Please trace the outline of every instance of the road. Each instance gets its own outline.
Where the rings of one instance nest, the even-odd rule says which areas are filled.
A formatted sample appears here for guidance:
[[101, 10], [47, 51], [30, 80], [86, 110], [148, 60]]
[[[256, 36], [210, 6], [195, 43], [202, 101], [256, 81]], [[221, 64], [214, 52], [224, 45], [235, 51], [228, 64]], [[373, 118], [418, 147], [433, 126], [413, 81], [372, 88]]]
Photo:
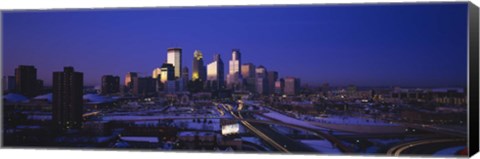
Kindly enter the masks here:
[[415, 141], [402, 144], [395, 146], [391, 148], [387, 151], [387, 155], [394, 156], [398, 156], [407, 154], [408, 155], [419, 155], [432, 154], [442, 149], [454, 146], [465, 145], [466, 145], [466, 140], [464, 139], [453, 138], [449, 139], [431, 139]]
[[[283, 146], [278, 143], [274, 140], [261, 131], [256, 128], [247, 121], [243, 120], [239, 121], [252, 132], [257, 136], [259, 137], [279, 151], [289, 153], [290, 151]], [[236, 119], [242, 119], [244, 118], [239, 115], [237, 115], [230, 109], [227, 110], [233, 115]], [[226, 108], [225, 108], [226, 110], [228, 109]]]
[[[304, 144], [294, 140], [284, 135], [279, 133], [274, 130], [268, 125], [257, 123], [252, 123], [251, 125], [255, 128], [261, 132], [266, 135], [277, 143], [285, 148], [290, 152], [314, 153], [319, 152], [310, 147]], [[242, 118], [253, 118], [250, 116], [245, 114], [245, 113], [241, 113], [238, 115]]]
[[286, 126], [304, 131], [313, 132], [314, 135], [322, 138], [326, 139], [332, 143], [341, 151], [345, 153], [352, 153], [353, 151], [352, 149], [346, 146], [338, 139], [332, 135], [331, 135], [320, 130], [302, 126], [303, 125], [295, 125], [287, 123], [283, 123], [283, 122], [273, 118], [267, 116], [261, 115], [263, 117], [269, 119], [268, 121], [274, 123], [281, 123]]
[[[317, 136], [324, 138], [324, 135], [320, 135], [319, 133], [323, 133], [318, 131], [310, 130], [295, 125], [284, 123], [280, 121], [274, 121], [254, 122], [250, 122], [250, 120], [256, 120], [251, 116], [246, 114], [242, 111], [233, 111], [232, 106], [227, 104], [222, 104], [225, 110], [231, 113], [236, 119], [241, 121], [245, 126], [253, 132], [259, 137], [275, 148], [280, 151], [287, 152], [291, 152], [314, 153], [318, 151], [304, 144], [294, 140], [290, 138], [285, 135], [279, 133], [272, 129], [269, 125], [277, 123], [288, 127], [294, 128], [305, 131], [312, 132]], [[343, 152], [351, 152], [349, 149]], [[328, 140], [332, 140], [329, 137]], [[340, 141], [336, 141], [335, 143]]]

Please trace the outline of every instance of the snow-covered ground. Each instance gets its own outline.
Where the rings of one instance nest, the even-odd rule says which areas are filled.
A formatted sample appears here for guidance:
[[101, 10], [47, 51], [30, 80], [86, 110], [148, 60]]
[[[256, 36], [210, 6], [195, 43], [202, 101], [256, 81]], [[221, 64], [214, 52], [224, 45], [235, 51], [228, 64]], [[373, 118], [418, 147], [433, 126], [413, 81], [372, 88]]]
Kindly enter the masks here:
[[[360, 125], [381, 126], [393, 126], [398, 125], [398, 124], [387, 122], [380, 120], [375, 120], [366, 118], [347, 116], [329, 116], [315, 117], [304, 115], [299, 115], [302, 117], [297, 118], [291, 117], [275, 111], [271, 109], [267, 108], [267, 109], [271, 112], [263, 114], [266, 116], [277, 119], [283, 121], [287, 123], [299, 125], [309, 127], [314, 125], [309, 124], [309, 122], [314, 122], [330, 124], [337, 124], [356, 125]], [[306, 126], [309, 125], [311, 126]]]
[[28, 98], [20, 94], [13, 93], [9, 93], [9, 94], [2, 96], [4, 97], [2, 98], [8, 102], [16, 103], [21, 102], [28, 102]]
[[157, 143], [159, 142], [158, 137], [151, 137], [135, 136], [123, 136], [122, 135], [121, 140], [133, 142], [142, 142]]
[[47, 100], [49, 102], [53, 101], [52, 100], [52, 93], [47, 93], [49, 94], [45, 94], [34, 97], [34, 99], [41, 100]]
[[114, 98], [106, 96], [104, 96], [96, 94], [85, 94], [84, 96], [83, 94], [83, 99], [88, 101], [88, 103], [93, 104], [97, 104], [111, 102], [115, 101], [117, 101], [115, 100], [119, 98]]
[[277, 120], [281, 121], [285, 123], [296, 125], [297, 125], [314, 129], [321, 130], [326, 130], [326, 129], [319, 127], [313, 125], [306, 121], [301, 120], [287, 116], [272, 110], [270, 110], [268, 111], [270, 112], [262, 114], [268, 117], [273, 118]]
[[455, 153], [459, 151], [464, 149], [466, 147], [464, 146], [455, 146], [457, 147], [452, 147], [444, 149], [441, 150], [434, 153], [433, 156], [455, 156]]
[[327, 117], [323, 117], [309, 118], [316, 122], [332, 124], [343, 124], [362, 125], [367, 125], [384, 126], [388, 126], [397, 125], [395, 124], [378, 120], [369, 119], [357, 117], [343, 116], [329, 116]]
[[[187, 119], [185, 120], [175, 120], [173, 123], [181, 128], [191, 129], [198, 130], [208, 130], [219, 131], [220, 129], [220, 119], [207, 119], [207, 122], [204, 123], [202, 118], [200, 121], [201, 122], [195, 122], [191, 121], [194, 119]], [[211, 123], [208, 122], [211, 121]]]
[[174, 119], [179, 118], [177, 119], [188, 118], [227, 118], [225, 117], [221, 117], [209, 115], [201, 115], [181, 114], [177, 115], [165, 114], [159, 114], [157, 115], [146, 116], [142, 115], [107, 115], [103, 117], [103, 120], [108, 121], [116, 121], [135, 120], [150, 120], [169, 119]]
[[330, 142], [327, 140], [300, 140], [300, 142], [305, 144], [311, 147], [320, 152], [331, 154], [341, 154], [341, 152], [338, 148], [334, 147], [334, 145]]
[[287, 115], [281, 113], [276, 111], [269, 108], [263, 108], [269, 110], [269, 112], [263, 114], [265, 117], [272, 118], [279, 121], [290, 124], [318, 130], [323, 131], [333, 130], [349, 132], [374, 133], [389, 133], [396, 132], [404, 130], [403, 126], [396, 124], [392, 124], [378, 120], [374, 122], [371, 120], [358, 117], [344, 117], [336, 116], [324, 117], [322, 122], [316, 121], [311, 117], [304, 115], [299, 115], [302, 117], [294, 117]]

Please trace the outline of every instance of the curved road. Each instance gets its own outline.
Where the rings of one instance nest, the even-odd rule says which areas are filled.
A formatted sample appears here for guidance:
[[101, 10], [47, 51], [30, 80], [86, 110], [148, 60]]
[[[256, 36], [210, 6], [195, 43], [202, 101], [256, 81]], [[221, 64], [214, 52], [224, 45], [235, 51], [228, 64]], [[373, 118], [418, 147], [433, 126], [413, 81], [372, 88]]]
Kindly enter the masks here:
[[454, 139], [434, 139], [422, 140], [405, 143], [395, 146], [391, 148], [387, 151], [387, 155], [394, 156], [399, 156], [403, 154], [413, 155], [432, 154], [439, 150], [450, 147], [455, 146], [462, 145], [466, 145], [466, 140], [464, 139], [452, 138]]

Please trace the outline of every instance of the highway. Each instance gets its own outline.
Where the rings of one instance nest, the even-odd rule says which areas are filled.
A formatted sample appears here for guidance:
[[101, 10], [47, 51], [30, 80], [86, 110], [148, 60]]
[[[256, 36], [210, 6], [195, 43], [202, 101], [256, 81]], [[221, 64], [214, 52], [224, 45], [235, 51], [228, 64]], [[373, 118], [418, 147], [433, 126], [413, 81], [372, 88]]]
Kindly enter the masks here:
[[[319, 152], [304, 144], [294, 140], [284, 135], [279, 133], [268, 126], [269, 125], [258, 123], [252, 123], [254, 124], [250, 124], [255, 128], [265, 134], [270, 138], [272, 139], [280, 145], [287, 149], [290, 153], [291, 152], [314, 153]], [[244, 119], [245, 118], [251, 118], [250, 116], [243, 113], [239, 113], [240, 118]]]
[[428, 154], [432, 154], [439, 150], [453, 146], [466, 145], [466, 140], [464, 139], [452, 138], [454, 139], [432, 139], [415, 141], [402, 144], [395, 146], [391, 148], [387, 151], [387, 155], [392, 156], [399, 156], [403, 154], [407, 154], [411, 155], [413, 154], [417, 155]]
[[[290, 151], [283, 146], [279, 144], [268, 136], [259, 130], [257, 129], [253, 126], [247, 121], [243, 120], [240, 120], [241, 123], [257, 136], [264, 140], [265, 141], [276, 149], [282, 152], [290, 153]], [[242, 119], [244, 118], [239, 115], [237, 115], [230, 109], [228, 109], [231, 114], [237, 119]], [[226, 107], [225, 109], [227, 109]]]
[[[352, 152], [351, 150], [341, 144], [339, 140], [333, 139], [333, 137], [316, 130], [309, 129], [301, 127], [301, 126], [284, 123], [280, 121], [273, 121], [267, 120], [262, 122], [258, 122], [250, 116], [241, 111], [236, 112], [232, 110], [233, 106], [226, 104], [221, 104], [225, 110], [231, 113], [236, 119], [241, 121], [244, 125], [258, 136], [264, 140], [275, 148], [280, 151], [287, 152], [295, 152], [310, 153], [319, 152], [304, 144], [294, 140], [288, 137], [277, 132], [269, 127], [269, 125], [274, 124], [281, 125], [300, 130], [309, 132], [313, 132], [314, 135], [319, 137], [324, 138], [332, 142], [333, 141], [338, 146], [340, 145], [339, 149], [343, 152]], [[262, 137], [265, 135], [267, 137]]]

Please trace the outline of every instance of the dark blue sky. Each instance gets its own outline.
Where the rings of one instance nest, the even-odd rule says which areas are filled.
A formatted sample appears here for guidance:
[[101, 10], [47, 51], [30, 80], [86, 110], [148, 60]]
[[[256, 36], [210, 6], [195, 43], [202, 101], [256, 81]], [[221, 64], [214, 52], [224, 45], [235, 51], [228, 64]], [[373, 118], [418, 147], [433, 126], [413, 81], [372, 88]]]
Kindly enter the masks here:
[[153, 69], [160, 66], [166, 60], [166, 49], [170, 47], [183, 47], [183, 64], [191, 69], [193, 53], [196, 48], [204, 53], [205, 64], [211, 62], [215, 53], [220, 53], [227, 68], [232, 48], [240, 48], [244, 63], [251, 62], [257, 65], [263, 65], [269, 70], [278, 71], [281, 77], [292, 76], [301, 78], [302, 83], [317, 84], [327, 82], [333, 85], [386, 86], [438, 87], [455, 86], [465, 86], [467, 73], [467, 3], [429, 4], [408, 5], [353, 5], [232, 7], [167, 8], [98, 10], [12, 11], [3, 13], [3, 71], [5, 75], [13, 75], [15, 67], [21, 64], [37, 66], [39, 78], [45, 80], [45, 85], [51, 85], [52, 71], [60, 71], [65, 66], [74, 66], [77, 71], [84, 72], [85, 84], [90, 85], [98, 85], [102, 75], [108, 74], [119, 75], [123, 79], [126, 72], [135, 71], [150, 76]]

